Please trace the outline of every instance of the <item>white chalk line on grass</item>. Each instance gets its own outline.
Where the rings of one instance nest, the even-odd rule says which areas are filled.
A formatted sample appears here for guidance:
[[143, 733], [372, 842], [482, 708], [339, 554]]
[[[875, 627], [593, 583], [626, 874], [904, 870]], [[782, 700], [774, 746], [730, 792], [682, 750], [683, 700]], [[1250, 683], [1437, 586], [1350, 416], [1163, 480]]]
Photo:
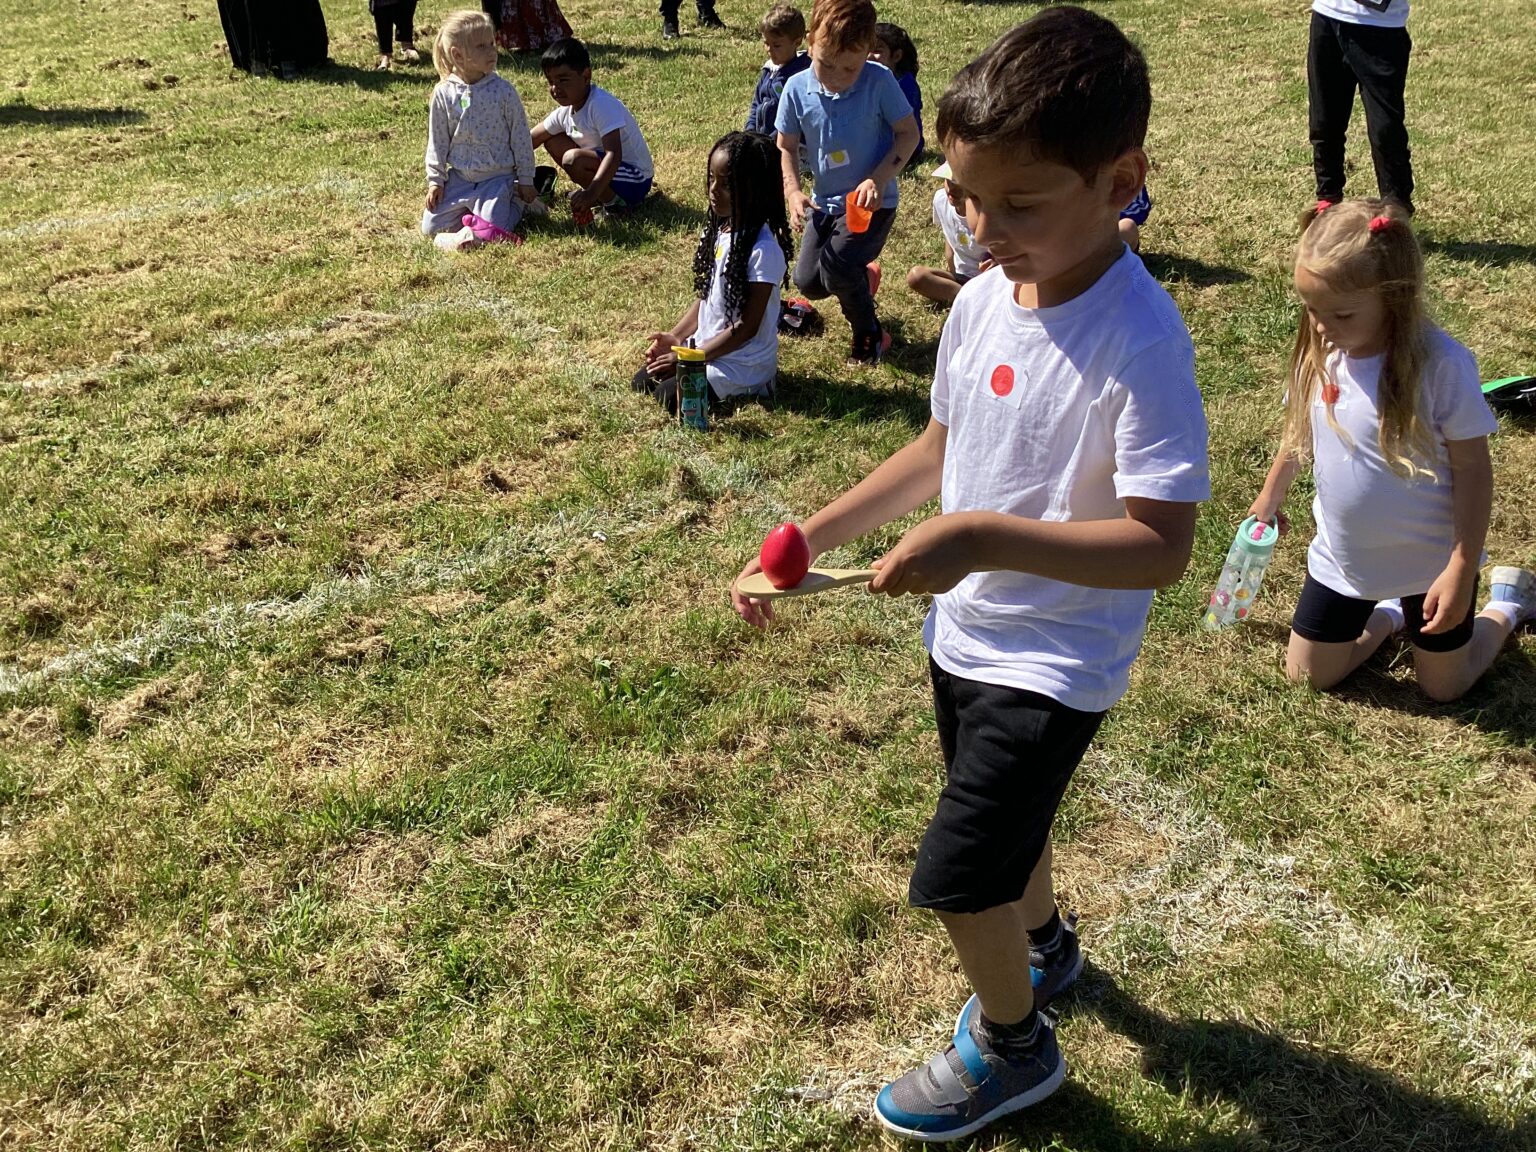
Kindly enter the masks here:
[[188, 216], [211, 210], [234, 208], [265, 200], [298, 198], [319, 193], [361, 197], [369, 192], [368, 186], [359, 180], [345, 177], [327, 177], [309, 184], [296, 186], [261, 186], [215, 195], [183, 198], [127, 207], [116, 211], [77, 216], [48, 217], [0, 229], [0, 239], [29, 238], [65, 232]]
[[[1114, 809], [1128, 815], [1145, 833], [1170, 847], [1164, 862], [1128, 873], [1114, 886], [1140, 914], [1106, 923], [1096, 944], [1107, 951], [1133, 927], [1146, 923], [1159, 931], [1185, 963], [1211, 950], [1238, 931], [1280, 923], [1348, 970], [1371, 979], [1386, 1002], [1457, 1044], [1465, 1059], [1463, 1078], [1477, 1092], [1523, 1106], [1536, 1105], [1536, 1026], [1500, 1015], [1457, 986], [1448, 974], [1420, 958], [1382, 919], [1359, 920], [1338, 906], [1330, 891], [1306, 889], [1296, 878], [1296, 857], [1262, 852], [1241, 842], [1178, 790], [1137, 775], [1111, 772], [1101, 758], [1096, 764], [1085, 763], [1076, 779]], [[817, 1067], [808, 1072], [804, 1083], [783, 1092], [790, 1100], [832, 1108], [840, 1114], [866, 1116], [883, 1079], [879, 1068], [843, 1069]], [[922, 1033], [888, 1049], [883, 1064], [904, 1068], [926, 1061], [947, 1039], [954, 1022], [952, 1010]]]
[[178, 359], [205, 354], [227, 357], [255, 350], [271, 350], [316, 339], [353, 324], [367, 331], [370, 325], [381, 328], [446, 314], [476, 312], [494, 317], [515, 336], [529, 339], [558, 335], [557, 329], [531, 318], [507, 302], [464, 285], [440, 299], [413, 303], [393, 310], [367, 310], [339, 313], [303, 324], [256, 332], [219, 335], [205, 342], [181, 344], [165, 352], [126, 355], [104, 365], [63, 370], [46, 376], [11, 379], [0, 382], [0, 390], [24, 393], [48, 393], [89, 380], [97, 381], [136, 371], [161, 371]]
[[[485, 574], [518, 565], [526, 566], [553, 558], [561, 545], [588, 541], [604, 519], [599, 513], [561, 514], [542, 524], [497, 538], [481, 548], [450, 556], [408, 558], [391, 570], [335, 578], [317, 583], [297, 598], [216, 604], [199, 612], [172, 610], [146, 628], [126, 638], [78, 647], [32, 670], [0, 664], [0, 699], [68, 680], [90, 680], [148, 667], [193, 648], [237, 649], [255, 630], [308, 619], [339, 608], [358, 607], [383, 597], [450, 589]], [[622, 535], [624, 530], [609, 528], [603, 535], [610, 539]]]

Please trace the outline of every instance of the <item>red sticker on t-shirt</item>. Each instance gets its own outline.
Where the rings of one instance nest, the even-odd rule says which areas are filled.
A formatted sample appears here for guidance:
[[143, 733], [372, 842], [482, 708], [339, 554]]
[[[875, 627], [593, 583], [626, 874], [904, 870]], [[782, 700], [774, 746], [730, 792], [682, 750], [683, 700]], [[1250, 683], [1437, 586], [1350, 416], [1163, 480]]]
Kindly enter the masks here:
[[995, 394], [1000, 397], [1007, 397], [1013, 389], [1015, 380], [1014, 370], [1009, 365], [1000, 365], [994, 368], [990, 378], [990, 387]]

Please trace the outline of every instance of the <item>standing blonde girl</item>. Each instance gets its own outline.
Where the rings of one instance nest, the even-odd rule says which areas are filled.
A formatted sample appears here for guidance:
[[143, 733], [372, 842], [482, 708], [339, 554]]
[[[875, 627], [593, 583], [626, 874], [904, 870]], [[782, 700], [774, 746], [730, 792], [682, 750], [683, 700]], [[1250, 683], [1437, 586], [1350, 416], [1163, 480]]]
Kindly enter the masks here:
[[1327, 690], [1357, 668], [1391, 635], [1406, 627], [1420, 689], [1437, 701], [1458, 699], [1487, 670], [1508, 636], [1536, 610], [1536, 577], [1521, 568], [1498, 567], [1491, 572], [1492, 598], [1479, 614], [1474, 605], [1494, 485], [1486, 437], [1498, 426], [1481, 393], [1476, 361], [1469, 351], [1427, 319], [1422, 302], [1423, 260], [1404, 208], [1385, 200], [1365, 199], [1318, 205], [1309, 217], [1296, 253], [1294, 282], [1305, 308], [1292, 357], [1283, 442], [1250, 515], [1288, 527], [1279, 507], [1306, 458], [1314, 471], [1316, 534], [1308, 552], [1308, 573], [1292, 623], [1287, 659], [1288, 677]]
[[428, 186], [421, 228], [440, 248], [468, 248], [487, 241], [517, 240], [513, 232], [527, 205], [535, 200], [533, 149], [524, 107], [514, 87], [496, 73], [497, 51], [492, 23], [482, 11], [460, 11], [449, 14], [442, 23], [433, 48], [433, 60], [441, 78], [432, 94], [425, 160]]

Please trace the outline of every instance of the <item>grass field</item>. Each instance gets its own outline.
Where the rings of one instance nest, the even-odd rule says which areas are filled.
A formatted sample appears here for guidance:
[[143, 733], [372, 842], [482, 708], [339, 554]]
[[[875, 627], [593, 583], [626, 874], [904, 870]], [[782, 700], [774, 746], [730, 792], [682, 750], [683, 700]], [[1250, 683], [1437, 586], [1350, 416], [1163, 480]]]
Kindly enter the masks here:
[[[648, 131], [664, 196], [633, 219], [576, 236], [558, 215], [515, 249], [448, 258], [418, 236], [428, 68], [372, 74], [371, 24], [362, 0], [326, 0], [336, 67], [287, 85], [231, 73], [213, 5], [163, 0], [123, 6], [27, 0], [0, 36], [0, 921], [0, 1148], [855, 1149], [890, 1146], [866, 1115], [874, 1089], [938, 1047], [966, 991], [935, 920], [904, 908], [905, 881], [940, 775], [918, 628], [925, 605], [840, 593], [784, 610], [782, 627], [758, 636], [729, 613], [723, 589], [772, 523], [813, 510], [921, 428], [940, 315], [903, 290], [900, 271], [938, 256], [926, 175], [906, 178], [880, 306], [901, 343], [880, 370], [844, 370], [845, 329], [834, 310], [826, 339], [785, 345], [778, 405], [741, 407], [707, 436], [687, 435], [626, 387], [648, 332], [685, 306], [709, 141], [740, 122], [763, 53], [750, 33], [759, 5], [720, 0], [731, 29], [662, 46], [650, 1], [570, 0], [564, 10], [595, 49], [597, 79], [629, 102]], [[1216, 482], [1187, 579], [1158, 598], [1132, 692], [1111, 718], [1063, 807], [1057, 861], [1064, 903], [1081, 910], [1090, 970], [1059, 1025], [1072, 1073], [1060, 1094], [976, 1146], [1059, 1150], [1536, 1149], [1536, 640], [1520, 639], [1460, 705], [1428, 705], [1395, 649], [1331, 697], [1288, 688], [1278, 666], [1309, 527], [1303, 498], [1255, 621], [1218, 637], [1200, 630], [1197, 611], [1271, 452], [1294, 306], [1284, 265], [1297, 209], [1309, 201], [1302, 0], [1104, 0], [1149, 54], [1155, 88], [1148, 263], [1181, 304], [1197, 342]], [[1414, 6], [1410, 117], [1435, 308], [1490, 376], [1536, 371], [1536, 34], [1517, 0]], [[897, 0], [881, 9], [918, 39], [930, 113], [951, 72], [1034, 5]], [[1536, 561], [1536, 445], [1513, 423], [1493, 442], [1499, 487], [1489, 551], [1502, 562]], [[534, 116], [549, 106], [532, 61], [503, 59]], [[898, 538], [896, 526], [834, 557], [862, 563]], [[1355, 133], [1353, 189], [1371, 190], [1363, 132]]]

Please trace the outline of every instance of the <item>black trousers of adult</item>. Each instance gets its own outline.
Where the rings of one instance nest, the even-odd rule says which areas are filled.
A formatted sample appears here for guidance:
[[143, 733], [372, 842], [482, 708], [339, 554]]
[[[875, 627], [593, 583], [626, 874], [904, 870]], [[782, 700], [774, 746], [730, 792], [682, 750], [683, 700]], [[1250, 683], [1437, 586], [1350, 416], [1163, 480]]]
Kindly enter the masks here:
[[394, 41], [404, 44], [414, 44], [414, 18], [417, 0], [401, 0], [391, 4], [379, 4], [373, 13], [379, 54], [391, 55]]
[[257, 64], [273, 71], [319, 66], [327, 61], [328, 35], [320, 0], [218, 0], [221, 22], [232, 61], [236, 67], [249, 72]]
[[1346, 135], [1357, 87], [1362, 99], [1379, 193], [1412, 210], [1414, 185], [1405, 116], [1405, 87], [1412, 42], [1406, 28], [1387, 28], [1343, 22], [1314, 12], [1311, 19], [1308, 56], [1309, 124], [1318, 199], [1336, 201], [1344, 197]]
[[[660, 0], [659, 11], [664, 21], [676, 24], [680, 7], [680, 0]], [[699, 16], [703, 17], [715, 14], [715, 0], [696, 0], [696, 11]]]

